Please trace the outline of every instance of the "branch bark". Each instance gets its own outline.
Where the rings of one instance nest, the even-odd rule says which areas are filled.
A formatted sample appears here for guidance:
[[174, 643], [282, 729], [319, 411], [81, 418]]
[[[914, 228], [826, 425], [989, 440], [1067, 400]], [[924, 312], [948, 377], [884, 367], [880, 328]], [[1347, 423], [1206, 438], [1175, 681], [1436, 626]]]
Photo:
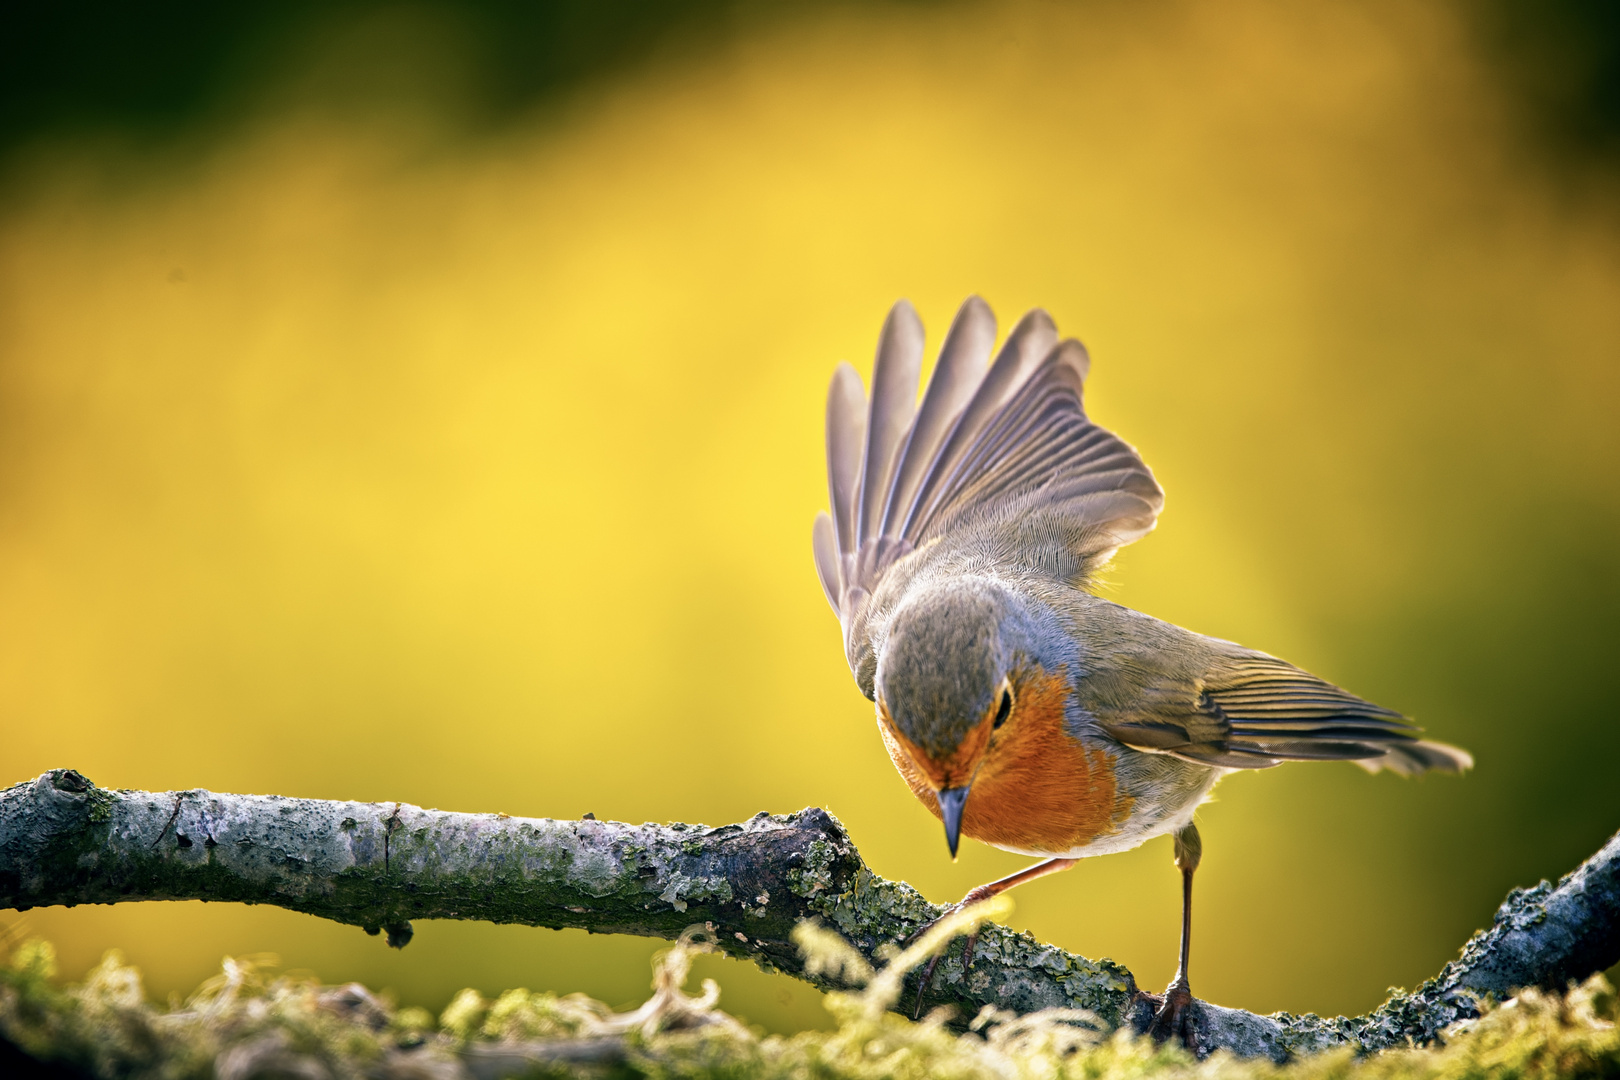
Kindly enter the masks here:
[[[405, 804], [342, 802], [187, 791], [160, 793], [103, 790], [72, 770], [55, 770], [0, 793], [0, 908], [185, 899], [273, 904], [364, 928], [403, 948], [416, 918], [455, 918], [672, 938], [693, 923], [709, 924], [724, 951], [829, 990], [839, 987], [807, 971], [789, 935], [799, 921], [814, 917], [834, 927], [865, 955], [907, 936], [942, 912], [909, 887], [871, 874], [839, 822], [820, 808], [715, 828], [533, 819], [427, 810]], [[1560, 883], [1513, 891], [1489, 929], [1475, 936], [1436, 978], [1361, 1018], [1261, 1015], [1200, 1002], [1191, 1029], [1195, 1049], [1274, 1058], [1350, 1043], [1370, 1050], [1434, 1038], [1446, 1025], [1478, 1014], [1477, 998], [1533, 984], [1558, 989], [1620, 960], [1620, 839], [1620, 833]], [[969, 1018], [987, 1003], [1022, 1013], [1053, 1007], [1089, 1009], [1111, 1025], [1145, 1028], [1153, 1006], [1127, 969], [1109, 960], [1091, 961], [999, 926], [986, 926], [969, 972], [947, 959], [928, 996]], [[896, 1007], [910, 1012], [914, 989]]]

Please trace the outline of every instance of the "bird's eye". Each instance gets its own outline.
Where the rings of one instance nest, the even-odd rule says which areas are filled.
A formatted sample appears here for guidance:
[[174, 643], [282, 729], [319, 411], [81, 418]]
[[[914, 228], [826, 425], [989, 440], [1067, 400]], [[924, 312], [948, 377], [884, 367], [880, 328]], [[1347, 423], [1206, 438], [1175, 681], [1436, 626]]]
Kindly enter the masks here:
[[993, 729], [999, 729], [1006, 721], [1010, 715], [1013, 703], [1010, 687], [1004, 687], [998, 709], [993, 722]]

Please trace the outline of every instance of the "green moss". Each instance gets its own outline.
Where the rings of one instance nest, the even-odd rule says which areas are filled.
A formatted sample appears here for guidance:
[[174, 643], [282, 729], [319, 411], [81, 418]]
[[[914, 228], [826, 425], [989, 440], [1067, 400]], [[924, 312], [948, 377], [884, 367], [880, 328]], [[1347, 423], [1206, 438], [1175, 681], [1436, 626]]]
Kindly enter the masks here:
[[88, 807], [88, 816], [90, 821], [98, 823], [111, 821], [118, 799], [116, 794], [99, 787], [91, 786], [84, 794]]
[[[1448, 1080], [1592, 1078], [1620, 1075], [1620, 1016], [1615, 993], [1600, 975], [1562, 996], [1529, 991], [1443, 1033], [1436, 1045], [1357, 1057], [1349, 1048], [1302, 1056], [1283, 1066], [1216, 1055], [1197, 1063], [1183, 1050], [1111, 1031], [1094, 1013], [1070, 1008], [1018, 1017], [986, 1008], [963, 1035], [946, 1027], [940, 1014], [916, 1024], [887, 1011], [898, 968], [877, 972], [833, 930], [803, 927], [794, 934], [809, 968], [854, 989], [828, 996], [836, 1030], [762, 1038], [716, 1008], [720, 990], [709, 982], [697, 997], [683, 990], [692, 955], [710, 946], [692, 931], [656, 961], [653, 996], [640, 1009], [620, 1014], [589, 998], [511, 989], [494, 1000], [463, 990], [437, 1020], [422, 1009], [399, 1009], [357, 986], [329, 987], [233, 961], [188, 999], [161, 1009], [146, 1001], [139, 974], [113, 952], [80, 985], [58, 985], [52, 948], [44, 942], [23, 942], [0, 965], [0, 1032], [35, 1056], [69, 1065], [90, 1076], [136, 1080], [204, 1080], [218, 1074], [349, 1078], [462, 1077], [464, 1064], [477, 1059], [487, 1072], [491, 1053], [506, 1053], [520, 1074], [523, 1055], [531, 1055], [528, 1073], [695, 1078], [858, 1080], [1083, 1080], [1162, 1077], [1166, 1080]], [[919, 961], [926, 949], [909, 949], [899, 967]], [[596, 1049], [610, 1047], [581, 1064], [580, 1048]]]
[[806, 851], [802, 865], [788, 872], [787, 878], [790, 889], [797, 895], [806, 899], [811, 899], [833, 888], [835, 881], [834, 869], [838, 860], [838, 852], [830, 842], [823, 840], [816, 840], [811, 842]]

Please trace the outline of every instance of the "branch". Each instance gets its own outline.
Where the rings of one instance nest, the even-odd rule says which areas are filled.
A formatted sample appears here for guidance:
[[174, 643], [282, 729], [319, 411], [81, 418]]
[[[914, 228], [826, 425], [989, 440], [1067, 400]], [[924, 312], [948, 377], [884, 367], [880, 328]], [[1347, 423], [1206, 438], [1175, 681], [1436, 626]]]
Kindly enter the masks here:
[[[0, 907], [190, 899], [272, 904], [380, 932], [397, 948], [411, 940], [411, 919], [455, 918], [672, 938], [694, 923], [708, 924], [725, 952], [829, 990], [842, 988], [826, 975], [809, 973], [789, 934], [800, 921], [814, 917], [835, 928], [867, 957], [937, 917], [942, 912], [909, 887], [871, 874], [838, 821], [819, 808], [716, 828], [519, 818], [425, 810], [413, 806], [220, 794], [198, 790], [164, 793], [102, 790], [72, 770], [57, 770], [0, 792]], [[1371, 1050], [1434, 1037], [1445, 1025], [1479, 1014], [1474, 995], [1505, 995], [1520, 985], [1562, 986], [1620, 960], [1620, 839], [1619, 835], [1555, 888], [1546, 883], [1510, 894], [1491, 929], [1475, 937], [1435, 979], [1358, 1019], [1261, 1015], [1200, 1003], [1192, 1027], [1195, 1048], [1273, 1058], [1349, 1043]], [[1108, 960], [1091, 961], [998, 926], [986, 926], [967, 976], [958, 963], [944, 962], [928, 998], [970, 1017], [987, 1004], [1023, 1013], [1054, 1007], [1089, 1009], [1111, 1025], [1144, 1028], [1154, 1006], [1126, 969]], [[914, 989], [897, 1006], [910, 1012]]]

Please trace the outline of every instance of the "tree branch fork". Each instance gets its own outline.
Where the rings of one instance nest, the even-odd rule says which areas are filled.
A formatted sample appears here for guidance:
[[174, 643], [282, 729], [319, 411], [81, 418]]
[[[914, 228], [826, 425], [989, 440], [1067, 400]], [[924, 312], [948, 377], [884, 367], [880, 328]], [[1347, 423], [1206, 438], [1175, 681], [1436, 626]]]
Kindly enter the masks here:
[[[796, 926], [817, 919], [870, 959], [942, 914], [910, 887], [872, 874], [838, 820], [816, 808], [719, 827], [552, 820], [426, 810], [414, 806], [186, 791], [160, 793], [104, 790], [73, 770], [54, 770], [0, 792], [0, 909], [169, 899], [271, 904], [357, 926], [403, 948], [416, 918], [467, 919], [675, 939], [692, 924], [704, 924], [722, 951], [829, 990], [846, 988], [838, 972], [807, 961], [792, 937]], [[1194, 1049], [1275, 1059], [1350, 1043], [1367, 1050], [1434, 1040], [1447, 1025], [1479, 1015], [1479, 999], [1533, 985], [1557, 989], [1620, 961], [1620, 839], [1619, 833], [1563, 880], [1511, 892], [1489, 928], [1474, 936], [1435, 978], [1357, 1018], [1257, 1014], [1198, 1002], [1190, 1022]], [[967, 1019], [988, 1005], [1022, 1014], [1053, 1008], [1087, 1010], [1111, 1026], [1145, 1029], [1154, 1007], [1127, 969], [1109, 960], [1090, 960], [997, 925], [987, 925], [968, 970], [948, 957], [933, 981], [928, 1005], [952, 1005]], [[908, 1014], [916, 1002], [914, 974], [893, 1007]]]

